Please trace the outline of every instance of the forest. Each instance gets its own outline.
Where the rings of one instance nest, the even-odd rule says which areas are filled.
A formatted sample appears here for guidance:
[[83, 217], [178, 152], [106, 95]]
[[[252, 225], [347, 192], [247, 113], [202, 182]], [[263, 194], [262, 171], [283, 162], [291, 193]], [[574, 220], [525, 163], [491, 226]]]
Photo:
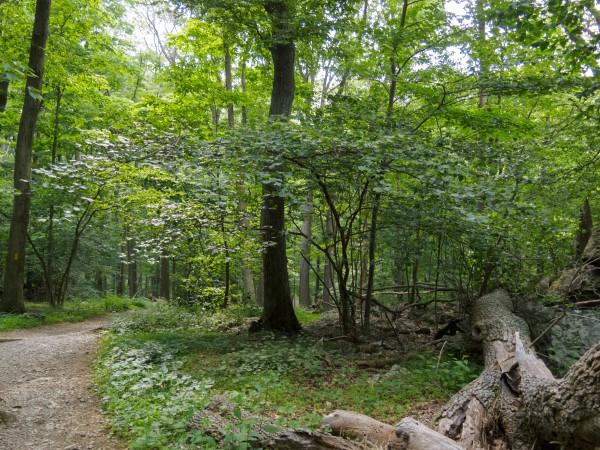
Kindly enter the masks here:
[[0, 0], [0, 448], [10, 450], [229, 449], [600, 450], [600, 225], [600, 36], [600, 2], [587, 0]]

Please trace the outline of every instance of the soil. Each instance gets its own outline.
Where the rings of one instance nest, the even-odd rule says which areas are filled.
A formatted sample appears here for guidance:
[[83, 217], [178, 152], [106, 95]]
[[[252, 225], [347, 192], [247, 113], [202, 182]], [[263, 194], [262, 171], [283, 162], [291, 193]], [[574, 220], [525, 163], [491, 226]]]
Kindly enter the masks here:
[[111, 319], [104, 317], [77, 323], [60, 324], [32, 329], [0, 333], [0, 447], [4, 450], [119, 450], [125, 447], [111, 436], [101, 412], [100, 402], [94, 389], [93, 376], [91, 367], [98, 338]]

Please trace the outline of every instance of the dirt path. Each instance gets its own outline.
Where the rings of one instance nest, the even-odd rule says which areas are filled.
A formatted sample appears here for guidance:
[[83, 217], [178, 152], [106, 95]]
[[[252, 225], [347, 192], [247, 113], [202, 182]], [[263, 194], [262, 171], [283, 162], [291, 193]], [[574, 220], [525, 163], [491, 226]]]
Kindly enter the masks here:
[[97, 340], [101, 331], [109, 321], [106, 317], [78, 323], [54, 325], [35, 329], [0, 333], [0, 412], [7, 412], [0, 417], [0, 450], [117, 450], [123, 447], [110, 438], [101, 411], [99, 402], [92, 385], [93, 377], [91, 367]]

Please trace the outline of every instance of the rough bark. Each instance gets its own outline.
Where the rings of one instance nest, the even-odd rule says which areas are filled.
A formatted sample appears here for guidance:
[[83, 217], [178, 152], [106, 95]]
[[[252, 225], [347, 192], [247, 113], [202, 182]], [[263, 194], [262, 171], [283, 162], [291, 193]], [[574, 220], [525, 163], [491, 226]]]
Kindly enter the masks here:
[[24, 104], [21, 116], [15, 150], [14, 177], [15, 194], [13, 198], [13, 207], [7, 248], [6, 272], [4, 278], [4, 292], [0, 307], [0, 311], [22, 313], [25, 309], [23, 292], [27, 231], [30, 215], [31, 193], [32, 150], [36, 125], [41, 105], [39, 94], [42, 88], [45, 58], [45, 49], [48, 36], [48, 25], [50, 12], [51, 0], [37, 0], [29, 58], [29, 67], [31, 74], [27, 77]]
[[481, 344], [486, 368], [479, 377], [456, 394], [440, 412], [438, 432], [432, 430], [410, 418], [403, 419], [391, 433], [392, 427], [356, 413], [337, 411], [323, 419], [323, 423], [331, 428], [334, 434], [365, 440], [375, 446], [391, 449], [431, 450], [436, 449], [461, 449], [474, 450], [487, 449], [542, 450], [553, 448], [591, 450], [600, 447], [600, 343], [592, 348], [574, 364], [564, 378], [557, 380], [533, 351], [529, 328], [525, 321], [513, 313], [512, 300], [505, 291], [498, 290], [477, 300], [472, 308], [472, 337]]
[[[262, 240], [265, 247], [263, 254], [263, 276], [264, 307], [262, 318], [262, 324], [265, 329], [286, 332], [298, 332], [301, 327], [295, 315], [290, 291], [287, 264], [285, 229], [285, 203], [279, 187], [273, 183], [263, 183], [263, 203], [261, 217]], [[285, 0], [273, 0], [265, 2], [265, 8], [272, 21], [272, 34], [270, 46], [274, 69], [273, 82], [269, 115], [270, 120], [284, 119], [291, 114], [295, 91], [295, 47], [292, 37], [290, 4]], [[273, 172], [276, 179], [282, 177], [282, 167], [274, 167]]]
[[481, 343], [486, 367], [481, 376], [454, 396], [442, 411], [439, 426], [440, 432], [459, 441], [468, 449], [484, 448], [484, 443], [499, 439], [505, 441], [506, 445], [514, 450], [547, 449], [551, 442], [562, 444], [564, 448], [593, 449], [600, 444], [600, 348], [597, 344], [577, 362], [563, 379], [555, 379], [546, 366], [531, 349], [531, 339], [528, 327], [524, 320], [514, 314], [511, 299], [505, 291], [498, 290], [475, 301], [472, 316], [472, 337]]

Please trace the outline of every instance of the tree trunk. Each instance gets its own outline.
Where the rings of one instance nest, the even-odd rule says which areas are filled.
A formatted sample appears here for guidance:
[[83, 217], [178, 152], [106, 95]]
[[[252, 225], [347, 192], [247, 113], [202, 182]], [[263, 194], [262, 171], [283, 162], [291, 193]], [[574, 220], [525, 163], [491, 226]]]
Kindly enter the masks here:
[[312, 190], [309, 190], [307, 197], [307, 201], [304, 209], [302, 230], [301, 245], [300, 251], [301, 255], [300, 263], [299, 286], [299, 301], [300, 305], [307, 306], [311, 305], [310, 278], [310, 257], [312, 220], [313, 208], [313, 195]]
[[468, 385], [451, 399], [442, 411], [438, 430], [462, 443], [467, 448], [481, 448], [484, 442], [490, 442], [491, 430], [503, 430], [504, 435], [496, 438], [504, 441], [514, 450], [546, 449], [552, 442], [562, 444], [563, 448], [594, 449], [600, 442], [600, 345], [596, 345], [577, 362], [563, 379], [557, 380], [533, 351], [528, 325], [512, 312], [513, 304], [506, 291], [498, 290], [477, 300], [474, 305], [472, 315], [472, 337], [481, 343], [485, 362], [485, 369], [479, 378]]
[[512, 300], [504, 290], [498, 290], [475, 301], [472, 310], [472, 337], [481, 344], [486, 367], [480, 377], [463, 388], [445, 405], [440, 414], [438, 433], [409, 418], [404, 419], [396, 426], [393, 435], [389, 426], [355, 413], [338, 411], [323, 419], [323, 424], [328, 426], [334, 434], [362, 439], [388, 449], [430, 450], [435, 449], [460, 450], [502, 449], [523, 450], [572, 449], [593, 450], [600, 445], [600, 343], [594, 346], [574, 364], [564, 378], [556, 379], [533, 351], [528, 326], [523, 319], [514, 314]]
[[[323, 278], [323, 290], [322, 301], [324, 306], [330, 308], [332, 303], [334, 302], [334, 298], [332, 298], [333, 290], [333, 267], [329, 257], [325, 257], [325, 262]], [[326, 250], [330, 256], [334, 247], [331, 243], [334, 238], [335, 233], [333, 216], [330, 210], [327, 215], [325, 229], [327, 244]]]
[[[50, 304], [56, 306], [57, 301], [56, 296], [54, 266], [54, 221], [55, 209], [54, 205], [50, 205], [48, 221], [47, 236], [46, 263], [47, 269], [46, 273], [47, 299]], [[56, 100], [54, 113], [53, 136], [51, 154], [51, 165], [56, 164], [58, 151], [58, 142], [60, 131], [60, 115], [62, 99], [64, 89], [58, 84], [55, 89]]]
[[581, 208], [579, 226], [576, 236], [575, 245], [576, 261], [579, 261], [583, 254], [585, 248], [592, 234], [593, 226], [593, 220], [589, 200], [586, 198]]
[[50, 12], [51, 0], [37, 0], [29, 58], [29, 67], [31, 74], [27, 77], [24, 104], [21, 116], [15, 151], [14, 176], [15, 195], [13, 197], [13, 208], [9, 233], [6, 266], [6, 271], [4, 279], [4, 295], [0, 305], [0, 311], [21, 313], [25, 311], [23, 291], [26, 244], [31, 202], [32, 149], [36, 125], [41, 105], [40, 93], [42, 86], [45, 57], [45, 48], [48, 35], [48, 25]]
[[127, 241], [127, 256], [128, 278], [128, 293], [130, 298], [136, 297], [138, 293], [137, 263], [135, 256], [135, 251], [136, 243], [135, 238], [129, 238]]
[[376, 193], [374, 197], [374, 201], [372, 209], [371, 226], [369, 236], [369, 248], [368, 255], [369, 267], [364, 309], [364, 329], [367, 334], [369, 333], [370, 323], [371, 306], [374, 286], [375, 260], [376, 242], [377, 234], [378, 214], [380, 205], [381, 193]]
[[124, 296], [125, 288], [125, 265], [124, 261], [120, 260], [118, 270], [116, 284], [116, 295], [119, 296]]
[[159, 292], [159, 297], [160, 297], [166, 300], [170, 300], [170, 258], [164, 252], [160, 257], [160, 269]]
[[[486, 41], [485, 1], [486, 0], [476, 0], [475, 11], [477, 30], [477, 39], [480, 46], [484, 45]], [[486, 61], [480, 48], [478, 57], [479, 71], [479, 82], [481, 83], [487, 76], [488, 69]], [[478, 107], [483, 108], [487, 102], [487, 95], [482, 85], [479, 89]]]
[[[285, 208], [284, 199], [278, 186], [272, 183], [263, 183], [263, 204], [261, 216], [261, 226], [265, 248], [263, 253], [264, 297], [264, 305], [262, 322], [264, 329], [288, 332], [298, 332], [301, 327], [295, 315], [290, 291], [287, 264], [285, 229]], [[291, 114], [295, 90], [295, 47], [291, 37], [291, 11], [287, 0], [273, 0], [265, 2], [265, 8], [272, 20], [272, 32], [271, 53], [273, 61], [274, 74], [269, 115], [270, 120], [284, 119]], [[282, 166], [273, 169], [275, 178], [282, 178]]]
[[[226, 91], [230, 94], [232, 93], [233, 89], [232, 68], [231, 51], [229, 42], [225, 38], [223, 42], [224, 55], [225, 77], [225, 85]], [[234, 113], [234, 106], [231, 100], [229, 98], [227, 109], [228, 125], [230, 129], [234, 127], [235, 118]]]
[[[244, 59], [241, 64], [241, 84], [242, 94], [246, 94], [247, 90], [246, 77], [246, 62]], [[244, 104], [242, 104], [241, 111], [241, 122], [242, 126], [246, 126], [248, 122], [247, 106]]]
[[7, 80], [0, 80], [0, 113], [5, 111], [7, 106], [8, 98], [9, 81]]

